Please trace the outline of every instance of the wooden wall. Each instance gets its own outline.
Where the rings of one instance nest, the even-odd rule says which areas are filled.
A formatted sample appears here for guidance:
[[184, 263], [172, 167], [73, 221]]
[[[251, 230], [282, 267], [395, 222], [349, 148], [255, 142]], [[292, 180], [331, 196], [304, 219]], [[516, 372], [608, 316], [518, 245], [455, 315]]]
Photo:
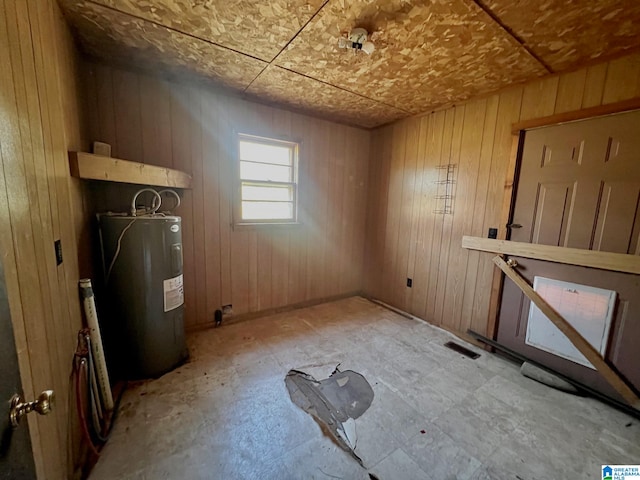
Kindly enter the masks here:
[[[24, 393], [27, 399], [32, 400], [44, 389], [55, 389], [57, 405], [50, 416], [29, 415], [28, 420], [38, 478], [63, 479], [76, 477], [79, 461], [79, 433], [73, 397], [70, 393], [70, 374], [76, 343], [76, 333], [81, 326], [81, 313], [77, 287], [78, 273], [75, 221], [72, 209], [74, 195], [68, 172], [67, 145], [81, 145], [82, 139], [75, 81], [79, 64], [73, 44], [56, 2], [52, 0], [2, 0], [0, 4], [0, 128], [0, 224], [0, 242]], [[64, 262], [56, 267], [53, 242], [61, 239]]]
[[[190, 327], [212, 324], [214, 310], [231, 303], [235, 314], [254, 312], [359, 291], [362, 280], [370, 135], [367, 131], [321, 120], [219, 94], [205, 88], [184, 83], [172, 83], [156, 78], [106, 66], [91, 64], [86, 67], [87, 93], [86, 111], [89, 118], [91, 139], [110, 143], [114, 157], [180, 169], [194, 175], [193, 189], [185, 191], [182, 206], [175, 212], [183, 217], [186, 325]], [[302, 142], [299, 165], [300, 226], [233, 229], [231, 225], [231, 193], [234, 186], [234, 130], [268, 136], [293, 138]], [[135, 188], [114, 187], [95, 182], [88, 192], [93, 198], [92, 210], [121, 209], [128, 205]]]
[[[365, 292], [428, 321], [462, 334], [469, 328], [482, 332], [486, 331], [493, 272], [491, 255], [460, 248], [462, 235], [486, 236], [489, 227], [502, 227], [500, 220], [512, 141], [511, 126], [513, 122], [615, 102], [640, 96], [640, 55], [633, 55], [568, 73], [548, 77], [424, 116], [407, 119], [374, 131], [372, 135], [366, 261]], [[453, 211], [450, 215], [434, 214], [443, 202], [434, 198], [438, 195], [438, 165], [456, 164]], [[412, 288], [406, 287], [406, 277], [414, 279]]]

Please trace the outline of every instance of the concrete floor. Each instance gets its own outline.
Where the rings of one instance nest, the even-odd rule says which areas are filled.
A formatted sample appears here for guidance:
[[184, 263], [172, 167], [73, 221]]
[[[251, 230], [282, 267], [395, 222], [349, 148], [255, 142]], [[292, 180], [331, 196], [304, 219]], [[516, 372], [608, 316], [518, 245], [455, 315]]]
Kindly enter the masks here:
[[[192, 361], [159, 379], [131, 386], [123, 398], [121, 413], [112, 436], [90, 478], [94, 480], [107, 479], [369, 479], [370, 472], [380, 479], [600, 479], [601, 464], [640, 464], [640, 422], [594, 400], [561, 393], [521, 376], [516, 365], [471, 346], [483, 356], [474, 361], [441, 346], [455, 337], [424, 323], [407, 319], [363, 299], [356, 297], [205, 331], [189, 336]], [[356, 450], [365, 463], [365, 469], [324, 435], [313, 419], [291, 402], [283, 380], [289, 369], [313, 365], [338, 365], [364, 374], [376, 393], [370, 409], [357, 422], [358, 445]]]

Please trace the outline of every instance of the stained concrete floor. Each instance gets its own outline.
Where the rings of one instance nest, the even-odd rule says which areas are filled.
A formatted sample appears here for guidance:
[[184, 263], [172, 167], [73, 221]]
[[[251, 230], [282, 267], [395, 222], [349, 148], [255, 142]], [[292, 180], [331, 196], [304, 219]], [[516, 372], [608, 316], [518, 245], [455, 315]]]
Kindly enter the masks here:
[[[640, 464], [640, 422], [594, 400], [561, 393], [519, 375], [518, 366], [469, 345], [483, 355], [474, 361], [441, 346], [453, 336], [422, 322], [407, 319], [359, 297], [333, 302], [200, 332], [189, 336], [191, 361], [159, 379], [134, 385], [124, 395], [119, 420], [90, 479], [334, 479], [369, 479], [370, 472], [380, 479], [599, 479], [601, 464]], [[313, 419], [291, 402], [283, 380], [290, 368], [338, 364], [364, 374], [375, 391], [374, 401], [358, 426], [358, 450], [366, 469], [324, 435]]]

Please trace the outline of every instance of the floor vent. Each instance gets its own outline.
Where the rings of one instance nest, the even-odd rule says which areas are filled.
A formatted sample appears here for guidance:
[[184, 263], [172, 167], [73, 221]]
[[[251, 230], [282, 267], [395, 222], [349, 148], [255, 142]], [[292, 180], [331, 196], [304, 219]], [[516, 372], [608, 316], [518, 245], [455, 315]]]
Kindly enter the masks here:
[[470, 358], [475, 359], [479, 358], [481, 355], [460, 345], [450, 341], [446, 343], [445, 342], [444, 346], [457, 352]]

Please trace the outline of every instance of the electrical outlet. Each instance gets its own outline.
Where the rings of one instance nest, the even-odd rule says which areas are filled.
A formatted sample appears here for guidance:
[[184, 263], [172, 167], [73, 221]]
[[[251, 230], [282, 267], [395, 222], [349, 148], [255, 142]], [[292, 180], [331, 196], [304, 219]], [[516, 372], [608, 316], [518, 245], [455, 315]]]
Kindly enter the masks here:
[[223, 305], [222, 308], [222, 314], [225, 315], [232, 315], [233, 313], [232, 304], [227, 304], [229, 305]]
[[407, 278], [406, 286], [410, 288], [412, 287], [412, 280], [411, 278]]

